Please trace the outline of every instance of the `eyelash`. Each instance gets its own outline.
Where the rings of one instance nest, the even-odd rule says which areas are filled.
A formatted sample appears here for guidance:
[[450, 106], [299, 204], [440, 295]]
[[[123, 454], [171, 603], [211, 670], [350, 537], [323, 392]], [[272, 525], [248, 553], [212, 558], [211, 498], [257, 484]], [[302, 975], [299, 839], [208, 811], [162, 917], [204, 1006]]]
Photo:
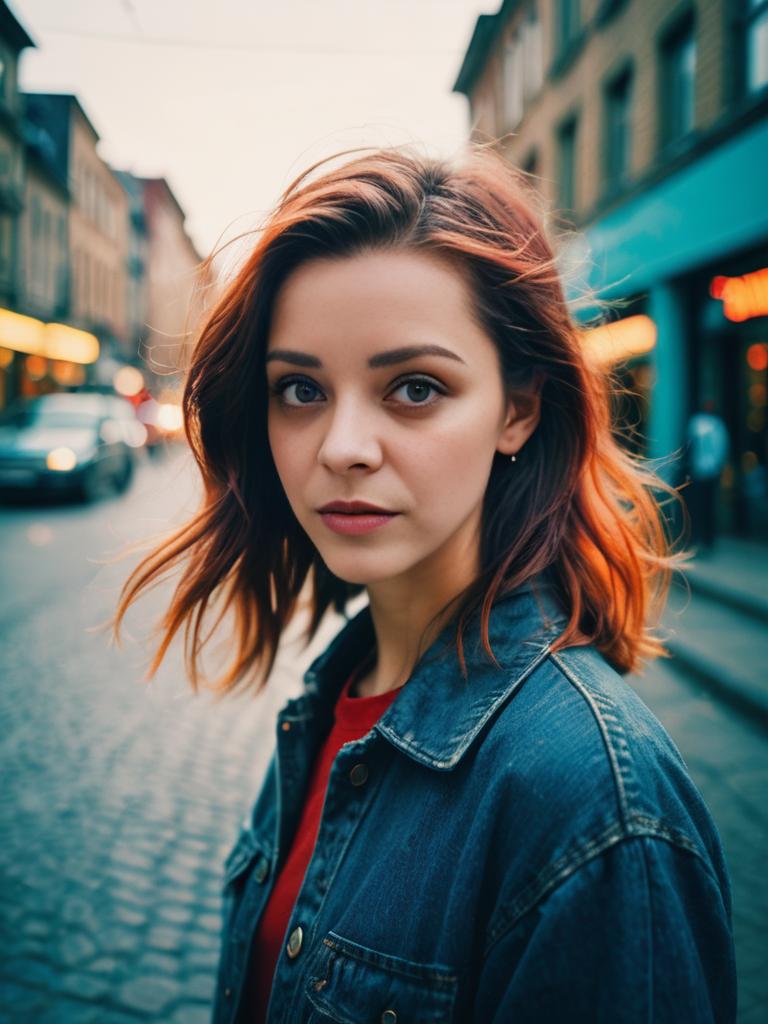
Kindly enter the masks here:
[[[270, 394], [276, 397], [284, 408], [297, 409], [319, 403], [313, 401], [295, 404], [286, 402], [283, 397], [285, 392], [291, 385], [304, 383], [317, 390], [322, 390], [310, 378], [297, 376], [279, 379], [275, 384], [269, 387]], [[420, 375], [413, 375], [399, 379], [393, 384], [394, 391], [410, 383], [417, 383], [427, 385], [443, 396], [447, 394], [447, 390], [433, 379]], [[398, 403], [407, 408], [421, 408], [433, 406], [439, 399], [434, 398], [429, 401], [413, 403]]]

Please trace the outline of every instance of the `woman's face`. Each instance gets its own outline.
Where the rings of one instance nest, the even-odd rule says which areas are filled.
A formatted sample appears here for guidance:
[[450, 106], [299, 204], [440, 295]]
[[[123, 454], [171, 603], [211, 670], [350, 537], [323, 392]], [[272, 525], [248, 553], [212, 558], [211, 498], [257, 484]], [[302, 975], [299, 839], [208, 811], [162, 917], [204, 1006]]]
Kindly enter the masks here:
[[[273, 458], [291, 508], [331, 572], [348, 582], [368, 584], [397, 579], [446, 586], [452, 578], [462, 587], [477, 573], [482, 502], [495, 452], [516, 453], [538, 422], [538, 401], [523, 411], [505, 399], [496, 347], [471, 315], [471, 292], [452, 265], [431, 254], [391, 250], [305, 263], [290, 275], [276, 297], [266, 363], [269, 390], [268, 432]], [[361, 501], [396, 514], [386, 517], [320, 514], [324, 505]]]

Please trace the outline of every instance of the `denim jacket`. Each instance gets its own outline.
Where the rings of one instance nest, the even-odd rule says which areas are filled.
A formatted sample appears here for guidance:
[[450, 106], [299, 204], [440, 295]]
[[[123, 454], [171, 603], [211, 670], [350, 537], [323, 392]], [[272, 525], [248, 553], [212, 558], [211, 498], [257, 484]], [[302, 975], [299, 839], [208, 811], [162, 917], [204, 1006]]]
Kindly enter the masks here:
[[[393, 702], [366, 736], [342, 746], [331, 769], [317, 841], [286, 931], [271, 993], [268, 1024], [477, 1024], [673, 1022], [727, 1024], [735, 1020], [736, 994], [730, 884], [717, 829], [673, 741], [632, 688], [591, 645], [549, 650], [566, 620], [547, 588], [527, 585], [495, 601], [488, 634], [501, 669], [492, 664], [479, 642], [479, 620], [464, 634], [468, 678], [463, 679], [455, 651], [446, 658], [444, 641], [456, 626], [447, 627], [418, 663]], [[277, 715], [276, 747], [260, 792], [224, 865], [224, 915], [213, 1024], [248, 1021], [247, 983], [252, 939], [300, 816], [313, 758], [331, 726], [335, 699], [348, 674], [376, 641], [367, 606], [350, 620], [304, 675], [304, 691]]]

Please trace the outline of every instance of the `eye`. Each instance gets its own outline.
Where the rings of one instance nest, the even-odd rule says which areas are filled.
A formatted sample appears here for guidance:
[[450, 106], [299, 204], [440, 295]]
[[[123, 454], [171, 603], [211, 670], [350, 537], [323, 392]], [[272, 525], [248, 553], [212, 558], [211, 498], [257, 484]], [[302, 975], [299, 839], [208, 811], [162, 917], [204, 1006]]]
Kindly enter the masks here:
[[[321, 393], [318, 387], [309, 379], [293, 377], [281, 379], [269, 388], [271, 394], [278, 398], [279, 402], [284, 405], [294, 407], [313, 404], [315, 400], [314, 396]], [[294, 395], [295, 401], [289, 401], [286, 397], [292, 387], [296, 389]]]
[[395, 392], [404, 390], [408, 400], [403, 404], [414, 406], [430, 406], [440, 399], [433, 397], [430, 401], [429, 391], [435, 392], [440, 395], [445, 395], [446, 391], [444, 387], [431, 379], [419, 376], [420, 377], [411, 377], [400, 381], [395, 388]]

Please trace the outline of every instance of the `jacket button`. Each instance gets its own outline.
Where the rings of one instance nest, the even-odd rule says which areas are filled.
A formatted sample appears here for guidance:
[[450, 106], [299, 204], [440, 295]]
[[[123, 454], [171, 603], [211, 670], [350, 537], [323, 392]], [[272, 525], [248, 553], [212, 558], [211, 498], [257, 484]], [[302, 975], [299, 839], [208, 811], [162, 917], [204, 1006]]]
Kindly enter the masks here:
[[293, 960], [299, 953], [302, 945], [303, 937], [303, 929], [299, 926], [293, 930], [290, 936], [286, 947], [287, 955]]
[[232, 989], [228, 987], [228, 988], [225, 989], [224, 994], [227, 999], [231, 998], [232, 993]]
[[269, 873], [269, 862], [266, 857], [261, 856], [258, 861], [254, 873], [255, 880], [260, 884], [264, 882]]
[[386, 1009], [382, 1014], [380, 1019], [382, 1024], [396, 1024], [397, 1018], [397, 1013], [391, 1009]]
[[362, 763], [356, 765], [351, 769], [349, 777], [353, 785], [358, 786], [363, 785], [366, 781], [368, 777], [368, 769], [366, 765]]

